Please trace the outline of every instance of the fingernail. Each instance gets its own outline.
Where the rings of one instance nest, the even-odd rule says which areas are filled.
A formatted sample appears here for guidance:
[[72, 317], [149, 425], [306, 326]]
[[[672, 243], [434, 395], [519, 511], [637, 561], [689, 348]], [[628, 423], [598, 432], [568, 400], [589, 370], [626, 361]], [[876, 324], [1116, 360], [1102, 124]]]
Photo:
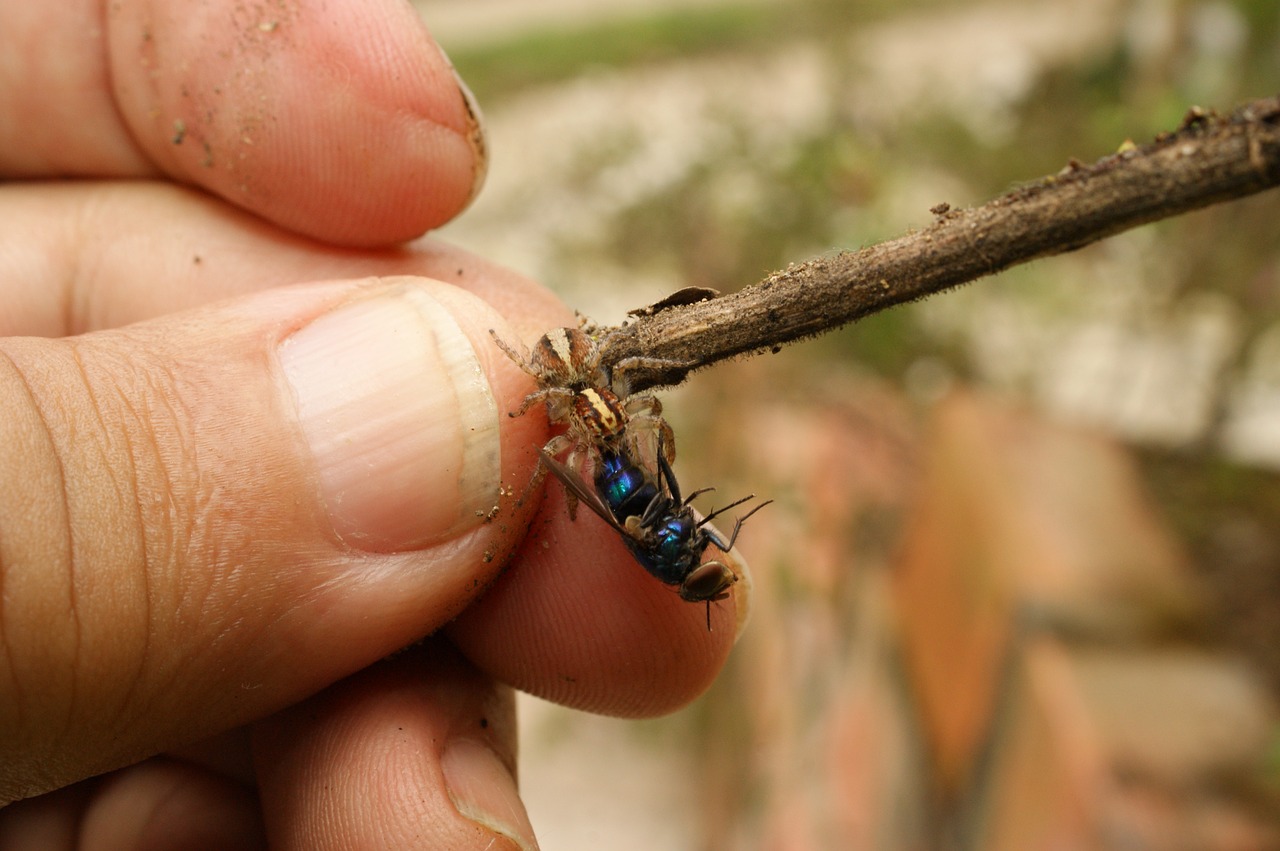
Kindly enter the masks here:
[[[724, 553], [717, 553], [717, 559], [726, 565], [739, 579], [732, 585], [732, 596], [735, 613], [735, 625], [734, 640], [735, 644], [744, 632], [750, 618], [753, 581], [749, 566], [736, 547]], [[713, 531], [721, 540], [725, 540], [723, 533], [712, 523], [706, 523], [704, 527]]]
[[453, 74], [468, 115], [468, 120], [466, 137], [473, 154], [473, 182], [468, 203], [478, 195], [486, 180], [488, 163], [488, 147], [484, 129], [483, 115], [474, 94], [453, 65], [446, 52], [440, 47], [440, 52]]
[[746, 628], [750, 619], [753, 590], [753, 583], [751, 571], [746, 561], [736, 554], [731, 552], [726, 559], [727, 565], [739, 576], [739, 581], [735, 583], [733, 595], [735, 610], [735, 623], [734, 644], [740, 639]]
[[461, 815], [497, 835], [497, 841], [505, 840], [508, 847], [525, 851], [536, 851], [538, 846], [512, 774], [493, 750], [474, 739], [458, 737], [447, 742], [442, 757], [442, 768], [449, 795]]
[[486, 377], [469, 339], [446, 308], [419, 287], [406, 285], [389, 292], [355, 301], [322, 315], [280, 343], [279, 358], [295, 404], [302, 433], [313, 456], [321, 497], [336, 534], [350, 546], [373, 551], [410, 551], [454, 536], [481, 523], [482, 515], [496, 502], [500, 471], [499, 414]]

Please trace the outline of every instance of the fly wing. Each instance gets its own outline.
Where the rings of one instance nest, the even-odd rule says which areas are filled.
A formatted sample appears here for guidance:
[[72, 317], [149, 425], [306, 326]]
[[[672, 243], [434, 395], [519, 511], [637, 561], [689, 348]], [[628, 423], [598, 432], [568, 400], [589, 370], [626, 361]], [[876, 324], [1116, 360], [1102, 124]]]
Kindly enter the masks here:
[[617, 521], [608, 507], [594, 490], [586, 486], [581, 477], [557, 460], [543, 449], [539, 449], [541, 461], [554, 476], [563, 484], [567, 491], [589, 507], [619, 533], [629, 540], [636, 537]]

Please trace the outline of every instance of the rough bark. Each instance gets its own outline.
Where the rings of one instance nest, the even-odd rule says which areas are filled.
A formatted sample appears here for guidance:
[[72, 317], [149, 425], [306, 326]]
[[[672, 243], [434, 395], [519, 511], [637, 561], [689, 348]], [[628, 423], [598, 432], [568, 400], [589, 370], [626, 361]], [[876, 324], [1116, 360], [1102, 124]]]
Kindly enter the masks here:
[[1116, 153], [1088, 165], [1072, 161], [1057, 174], [1029, 183], [982, 206], [959, 210], [939, 203], [931, 226], [880, 244], [797, 263], [733, 294], [685, 304], [702, 293], [674, 297], [638, 314], [603, 341], [603, 362], [611, 367], [627, 360], [626, 373], [631, 391], [680, 383], [691, 371], [730, 357], [776, 349], [787, 343], [828, 331], [888, 307], [920, 299], [1037, 258], [1064, 253], [1140, 225], [1271, 188], [1280, 183], [1280, 96], [1249, 102], [1225, 116], [1192, 108], [1178, 128], [1141, 147], [1127, 144]]

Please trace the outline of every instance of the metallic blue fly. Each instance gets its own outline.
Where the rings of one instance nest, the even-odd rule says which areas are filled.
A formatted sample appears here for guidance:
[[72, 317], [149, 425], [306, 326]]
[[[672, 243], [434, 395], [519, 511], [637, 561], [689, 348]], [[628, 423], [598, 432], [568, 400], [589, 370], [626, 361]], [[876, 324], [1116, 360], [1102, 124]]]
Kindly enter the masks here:
[[710, 544], [727, 553], [732, 548], [744, 521], [772, 500], [765, 501], [737, 519], [728, 540], [707, 525], [713, 518], [753, 498], [748, 495], [698, 520], [689, 504], [695, 497], [714, 489], [704, 488], [682, 498], [672, 470], [661, 448], [656, 454], [658, 469], [656, 481], [641, 467], [630, 462], [624, 453], [604, 449], [594, 476], [595, 490], [588, 488], [581, 477], [544, 450], [540, 452], [543, 464], [562, 482], [568, 492], [589, 507], [619, 533], [635, 558], [649, 573], [667, 585], [676, 586], [682, 600], [708, 603], [708, 627], [710, 602], [728, 597], [728, 589], [739, 577], [724, 563], [714, 560], [702, 563], [702, 555]]

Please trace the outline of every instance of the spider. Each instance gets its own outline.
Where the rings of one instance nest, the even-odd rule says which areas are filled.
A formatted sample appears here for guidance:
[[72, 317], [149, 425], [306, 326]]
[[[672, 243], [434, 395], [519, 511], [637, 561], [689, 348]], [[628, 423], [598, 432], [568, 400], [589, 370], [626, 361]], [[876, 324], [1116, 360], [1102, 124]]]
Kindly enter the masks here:
[[[621, 452], [632, 458], [643, 459], [656, 469], [659, 451], [669, 465], [675, 458], [674, 438], [671, 428], [663, 418], [661, 403], [652, 393], [628, 394], [625, 382], [616, 379], [627, 367], [646, 366], [669, 367], [672, 363], [655, 359], [630, 359], [611, 371], [600, 362], [599, 334], [594, 327], [585, 325], [580, 328], [557, 328], [547, 332], [534, 345], [531, 352], [519, 351], [500, 339], [492, 328], [490, 332], [499, 348], [538, 383], [538, 389], [525, 398], [519, 408], [508, 414], [513, 417], [522, 415], [539, 401], [545, 402], [549, 423], [565, 425], [565, 431], [552, 437], [542, 448], [549, 458], [557, 458], [567, 452], [565, 467], [586, 479], [589, 465], [598, 466], [602, 451]], [[530, 488], [543, 478], [548, 470], [541, 463]], [[571, 518], [576, 513], [577, 498], [569, 491], [569, 507]]]

